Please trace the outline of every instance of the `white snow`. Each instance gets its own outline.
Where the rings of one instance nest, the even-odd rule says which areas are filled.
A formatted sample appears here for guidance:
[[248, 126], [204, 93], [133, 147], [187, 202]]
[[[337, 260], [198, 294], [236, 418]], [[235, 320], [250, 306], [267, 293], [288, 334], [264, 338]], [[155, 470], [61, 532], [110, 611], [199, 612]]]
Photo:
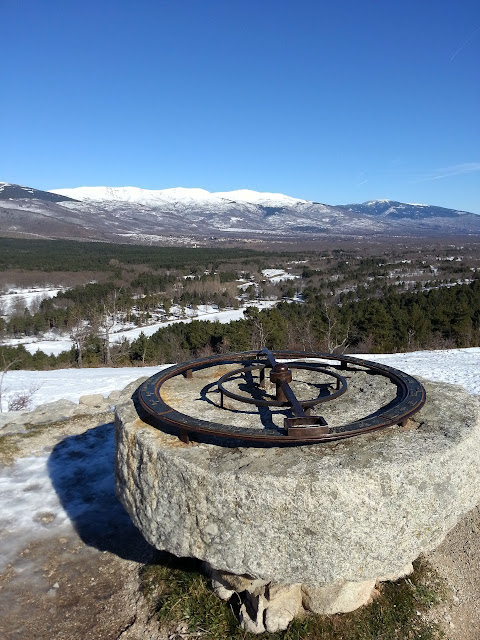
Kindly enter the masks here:
[[226, 192], [214, 192], [213, 195], [226, 199], [234, 201], [267, 206], [290, 206], [301, 203], [308, 203], [309, 201], [292, 197], [279, 193], [259, 192], [245, 189]]
[[[107, 536], [122, 534], [132, 526], [128, 517], [115, 496], [113, 462], [114, 446], [112, 424], [107, 424], [91, 429], [80, 435], [68, 436], [51, 450], [42, 450], [33, 455], [16, 460], [11, 466], [2, 468], [0, 474], [0, 573], [31, 541], [64, 535], [73, 535], [74, 528], [86, 539], [91, 534]], [[87, 369], [74, 369], [39, 372], [29, 371], [9, 371], [4, 378], [10, 393], [25, 390], [32, 384], [41, 385], [33, 398], [34, 406], [62, 398], [78, 401], [80, 394], [101, 393], [106, 396], [113, 391], [144, 375], [149, 376], [168, 365], [154, 367]], [[356, 356], [387, 364], [411, 374], [434, 380], [460, 384], [471, 393], [480, 396], [480, 348], [389, 354], [360, 354]]]
[[16, 306], [21, 305], [23, 309], [28, 308], [30, 311], [44, 299], [55, 297], [61, 291], [65, 291], [67, 288], [41, 287], [24, 288], [18, 287], [10, 288], [4, 293], [0, 294], [0, 313], [5, 316], [9, 315], [14, 311]]
[[[0, 513], [0, 574], [15, 559], [18, 553], [33, 541], [60, 536], [73, 537], [76, 531], [83, 539], [95, 539], [97, 545], [105, 540], [107, 549], [109, 539], [120, 534], [125, 541], [131, 534], [133, 525], [115, 495], [114, 472], [114, 444], [112, 423], [91, 429], [80, 435], [67, 437], [53, 448], [15, 461], [11, 466], [0, 469], [0, 498], [2, 506]], [[14, 570], [17, 574], [29, 568], [28, 558], [26, 563], [15, 564]]]
[[[41, 539], [50, 535], [58, 535], [72, 528], [66, 513], [62, 508], [58, 497], [49, 478], [47, 466], [49, 454], [43, 453], [18, 460], [10, 467], [6, 467], [0, 471], [0, 491], [2, 506], [0, 513], [0, 573], [13, 560], [17, 552], [27, 546], [32, 539]], [[52, 523], [46, 527], [42, 522], [42, 516], [54, 517]]]
[[57, 189], [50, 192], [63, 195], [82, 201], [86, 200], [97, 201], [110, 201], [127, 202], [146, 205], [159, 205], [163, 202], [171, 202], [169, 203], [192, 201], [196, 203], [200, 202], [216, 200], [208, 191], [198, 188], [184, 188], [180, 187], [161, 190], [149, 190], [131, 186], [123, 187], [110, 187], [100, 186], [98, 187], [80, 187], [69, 189]]
[[278, 193], [258, 192], [246, 189], [227, 192], [212, 192], [199, 188], [187, 188], [179, 187], [160, 190], [149, 190], [136, 187], [110, 187], [100, 186], [98, 187], [81, 187], [51, 190], [52, 193], [63, 195], [81, 201], [114, 201], [135, 203], [150, 206], [159, 206], [172, 203], [195, 204], [224, 205], [224, 200], [250, 204], [269, 206], [290, 206], [301, 203], [310, 202]]
[[49, 339], [37, 339], [30, 337], [25, 337], [21, 338], [4, 339], [0, 344], [4, 345], [8, 344], [10, 346], [23, 345], [28, 352], [32, 354], [41, 351], [48, 355], [52, 355], [56, 356], [65, 351], [69, 351], [73, 344], [73, 343], [68, 337], [61, 337]]
[[62, 369], [47, 371], [8, 371], [4, 378], [4, 390], [2, 400], [2, 409], [6, 411], [8, 398], [13, 394], [27, 390], [34, 386], [39, 388], [32, 396], [30, 408], [33, 409], [38, 406], [64, 398], [77, 403], [81, 395], [101, 393], [106, 397], [113, 391], [124, 387], [131, 382], [143, 376], [150, 376], [169, 365], [159, 365], [147, 367], [99, 368], [69, 369]]
[[[7, 371], [3, 384], [9, 389], [3, 400], [3, 409], [6, 410], [6, 399], [11, 394], [28, 389], [34, 384], [41, 387], [35, 393], [32, 399], [32, 408], [42, 404], [63, 398], [77, 402], [80, 396], [85, 394], [102, 393], [106, 398], [113, 390], [122, 388], [132, 381], [142, 376], [149, 376], [168, 365], [145, 367], [64, 369], [48, 371]], [[412, 375], [432, 380], [462, 385], [470, 393], [480, 396], [480, 347], [473, 348], [386, 354], [355, 354], [355, 357], [363, 358], [392, 366]]]
[[[191, 309], [185, 309], [186, 313], [191, 317], [170, 320], [119, 332], [112, 335], [112, 342], [120, 342], [125, 338], [130, 341], [137, 339], [143, 331], [145, 336], [150, 336], [158, 330], [167, 326], [183, 322], [188, 323], [194, 320], [218, 322], [224, 324], [243, 318], [246, 307], [235, 310], [235, 309], [220, 311], [208, 305], [200, 305], [197, 311], [198, 315], [194, 315]], [[277, 305], [278, 299], [271, 301], [256, 301], [249, 305], [262, 309], [270, 308]]]
[[277, 269], [263, 269], [262, 272], [263, 276], [269, 280], [270, 282], [274, 283], [287, 280], [291, 280], [300, 278], [300, 276], [298, 275], [291, 274], [283, 270]]
[[357, 357], [361, 357], [397, 368], [409, 374], [436, 381], [461, 385], [471, 394], [480, 395], [480, 347], [473, 348], [425, 351], [379, 355], [375, 354], [354, 355]]

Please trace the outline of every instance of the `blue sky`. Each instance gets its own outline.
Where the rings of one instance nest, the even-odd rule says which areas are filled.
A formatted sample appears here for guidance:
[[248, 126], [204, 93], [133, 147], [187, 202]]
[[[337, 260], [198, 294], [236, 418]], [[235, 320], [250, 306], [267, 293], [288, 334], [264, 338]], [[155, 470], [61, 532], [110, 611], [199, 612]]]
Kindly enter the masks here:
[[243, 188], [277, 192], [331, 204], [386, 198], [460, 208], [480, 213], [480, 3], [476, 0], [332, 1], [278, 0], [8, 0], [2, 4], [0, 54], [2, 63], [0, 179], [45, 189], [105, 185], [157, 189], [180, 186], [222, 191]]

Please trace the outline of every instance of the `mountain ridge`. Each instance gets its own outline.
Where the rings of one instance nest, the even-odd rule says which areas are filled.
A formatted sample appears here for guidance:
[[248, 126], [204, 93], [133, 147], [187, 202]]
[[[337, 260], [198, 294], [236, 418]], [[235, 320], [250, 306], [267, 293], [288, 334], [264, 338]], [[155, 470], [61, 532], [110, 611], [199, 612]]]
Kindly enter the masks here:
[[175, 241], [193, 243], [198, 239], [222, 240], [297, 240], [329, 238], [410, 237], [445, 235], [480, 235], [480, 214], [430, 205], [417, 205], [383, 199], [354, 204], [333, 206], [276, 193], [258, 192], [246, 189], [227, 192], [209, 192], [205, 189], [180, 187], [161, 190], [148, 190], [135, 187], [82, 187], [44, 191], [10, 183], [0, 183], [0, 230], [3, 235], [52, 238], [76, 238], [119, 242], [164, 243]]

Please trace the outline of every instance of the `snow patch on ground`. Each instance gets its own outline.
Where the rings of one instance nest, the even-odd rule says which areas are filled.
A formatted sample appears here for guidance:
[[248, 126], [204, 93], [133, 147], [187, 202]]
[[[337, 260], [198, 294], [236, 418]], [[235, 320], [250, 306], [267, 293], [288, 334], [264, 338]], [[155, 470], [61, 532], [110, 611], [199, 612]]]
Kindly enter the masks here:
[[48, 371], [8, 371], [4, 378], [4, 390], [2, 398], [2, 409], [6, 412], [8, 399], [15, 394], [29, 389], [33, 387], [38, 387], [31, 399], [31, 410], [43, 404], [61, 399], [65, 399], [75, 402], [79, 401], [80, 396], [88, 394], [101, 394], [107, 397], [112, 391], [121, 389], [131, 382], [143, 376], [148, 377], [170, 365], [160, 365], [147, 367], [101, 368], [63, 369]]
[[458, 384], [465, 388], [470, 394], [480, 395], [480, 347], [456, 349], [388, 354], [377, 354], [355, 355], [355, 357], [361, 357], [397, 368], [411, 375], [425, 378], [430, 380], [452, 384]]
[[16, 307], [22, 305], [21, 313], [27, 307], [30, 311], [37, 306], [43, 299], [55, 297], [60, 291], [65, 291], [65, 288], [37, 287], [33, 288], [10, 288], [7, 292], [0, 294], [0, 314], [6, 317], [12, 314]]
[[262, 272], [263, 276], [273, 283], [277, 283], [281, 281], [297, 279], [301, 277], [298, 275], [291, 274], [283, 270], [277, 269], [263, 269]]
[[109, 423], [89, 430], [82, 434], [67, 437], [51, 450], [17, 460], [10, 466], [0, 470], [0, 497], [2, 508], [0, 515], [0, 574], [12, 562], [20, 551], [24, 549], [33, 541], [54, 537], [72, 535], [75, 529], [84, 542], [95, 541], [98, 547], [99, 536], [106, 540], [133, 527], [129, 517], [116, 497], [114, 475], [114, 448], [113, 425]]

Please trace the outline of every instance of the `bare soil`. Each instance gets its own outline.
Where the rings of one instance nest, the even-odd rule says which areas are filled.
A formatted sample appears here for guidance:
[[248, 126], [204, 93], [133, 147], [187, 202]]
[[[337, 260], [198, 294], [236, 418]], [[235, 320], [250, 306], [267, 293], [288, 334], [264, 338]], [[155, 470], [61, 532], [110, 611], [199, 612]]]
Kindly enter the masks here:
[[427, 559], [441, 577], [445, 579], [449, 592], [448, 602], [441, 605], [435, 610], [433, 616], [440, 624], [448, 640], [480, 640], [480, 506], [478, 506], [463, 517], [438, 548], [427, 555]]
[[[150, 614], [139, 589], [138, 568], [152, 557], [153, 550], [132, 525], [113, 536], [100, 531], [97, 539], [83, 540], [84, 532], [73, 530], [63, 537], [51, 537], [46, 540], [34, 541], [19, 553], [0, 578], [0, 639], [5, 640], [52, 640], [71, 640], [75, 639], [110, 640], [121, 638], [127, 640], [161, 640], [168, 637], [150, 622]], [[83, 417], [57, 423], [15, 439], [16, 457], [27, 456], [36, 451], [51, 450], [66, 437], [75, 436], [105, 422], [105, 417], [111, 420], [111, 414], [102, 414], [95, 417]]]

